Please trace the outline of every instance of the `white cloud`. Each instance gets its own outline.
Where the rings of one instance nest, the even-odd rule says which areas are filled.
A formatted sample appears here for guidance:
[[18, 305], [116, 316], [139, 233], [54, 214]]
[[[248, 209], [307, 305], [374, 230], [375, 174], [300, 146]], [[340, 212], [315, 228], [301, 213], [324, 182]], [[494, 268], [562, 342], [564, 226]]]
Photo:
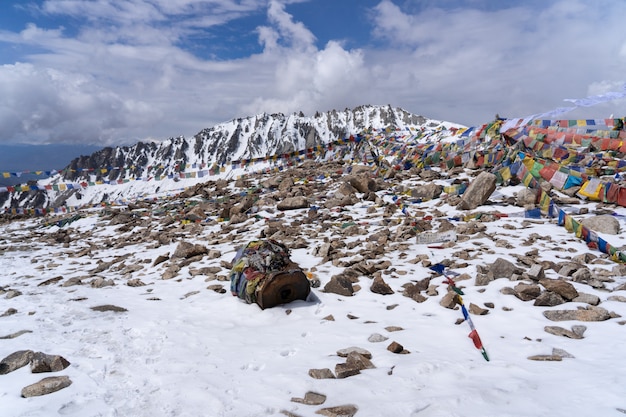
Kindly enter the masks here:
[[[525, 1], [514, 7], [486, 8], [487, 0], [472, 1], [473, 8], [462, 6], [436, 9], [421, 1], [421, 8], [406, 9], [388, 0], [382, 0], [372, 12], [371, 29], [375, 42], [350, 50], [334, 39], [319, 49], [315, 34], [288, 11], [287, 1], [247, 0], [145, 0], [45, 1], [39, 11], [57, 16], [72, 16], [81, 22], [74, 32], [66, 28], [29, 25], [16, 32], [0, 31], [0, 42], [31, 51], [18, 62], [0, 67], [0, 137], [31, 141], [72, 140], [87, 142], [103, 141], [124, 143], [144, 137], [165, 138], [182, 134], [188, 136], [221, 121], [263, 112], [312, 112], [371, 104], [391, 104], [428, 117], [469, 124], [487, 123], [496, 113], [511, 117], [521, 117], [565, 106], [564, 98], [603, 94], [623, 85], [626, 71], [625, 39], [621, 14], [610, 12], [618, 0], [600, 0], [592, 5], [580, 0], [541, 2], [529, 7]], [[208, 59], [183, 48], [187, 39], [205, 28], [217, 26], [251, 13], [267, 13], [267, 22], [255, 29], [263, 52], [233, 60]], [[626, 105], [623, 100], [585, 109], [582, 118], [607, 117], [612, 113], [626, 115]], [[440, 7], [448, 3], [430, 2]]]

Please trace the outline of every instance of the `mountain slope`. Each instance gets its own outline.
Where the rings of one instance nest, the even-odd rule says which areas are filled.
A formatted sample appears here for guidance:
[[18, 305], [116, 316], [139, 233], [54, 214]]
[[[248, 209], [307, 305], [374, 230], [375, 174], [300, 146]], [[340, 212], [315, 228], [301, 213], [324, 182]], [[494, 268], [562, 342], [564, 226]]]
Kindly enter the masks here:
[[[27, 192], [0, 193], [0, 208], [50, 208], [69, 204], [73, 205], [106, 202], [116, 199], [132, 199], [143, 193], [177, 189], [184, 185], [192, 185], [194, 181], [179, 182], [180, 173], [191, 167], [225, 166], [231, 161], [283, 154], [327, 144], [372, 129], [431, 131], [460, 125], [433, 120], [388, 105], [384, 106], [360, 106], [354, 109], [334, 110], [308, 117], [301, 114], [264, 114], [236, 119], [204, 129], [190, 139], [182, 137], [171, 138], [161, 142], [140, 142], [133, 146], [105, 148], [92, 154], [74, 159], [63, 172], [39, 183]], [[77, 184], [69, 190], [41, 190], [45, 185], [62, 184], [68, 182]], [[134, 182], [138, 179], [151, 184], [142, 184], [141, 193], [136, 185], [124, 187], [124, 182]], [[116, 185], [89, 187], [89, 190], [82, 190], [86, 184], [112, 183]], [[167, 178], [173, 181], [150, 181], [155, 178]]]

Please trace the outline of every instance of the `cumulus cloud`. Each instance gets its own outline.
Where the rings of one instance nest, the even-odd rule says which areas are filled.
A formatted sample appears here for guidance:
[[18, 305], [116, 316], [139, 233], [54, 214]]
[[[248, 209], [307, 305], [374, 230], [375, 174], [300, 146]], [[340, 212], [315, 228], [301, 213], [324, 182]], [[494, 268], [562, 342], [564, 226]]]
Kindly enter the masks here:
[[138, 123], [143, 125], [160, 117], [148, 104], [129, 99], [124, 99], [112, 92], [98, 87], [92, 79], [81, 74], [69, 74], [50, 69], [40, 69], [30, 64], [17, 64], [0, 66], [0, 88], [10, 100], [5, 101], [0, 112], [0, 137], [11, 138], [18, 138], [23, 142], [110, 143], [116, 141], [118, 133], [129, 128]]
[[[22, 52], [20, 59], [0, 67], [0, 136], [1, 140], [50, 142], [59, 140], [86, 143], [127, 143], [139, 139], [191, 135], [218, 122], [259, 113], [303, 111], [307, 114], [365, 104], [391, 104], [428, 117], [473, 125], [488, 122], [496, 113], [511, 117], [521, 117], [569, 105], [563, 99], [605, 94], [622, 87], [626, 70], [626, 43], [621, 16], [612, 12], [617, 0], [599, 0], [593, 4], [581, 0], [522, 2], [508, 0], [434, 1], [405, 2], [382, 0], [370, 9], [370, 39], [351, 49], [335, 38], [320, 46], [314, 32], [289, 12], [289, 4], [307, 0], [72, 0], [45, 0], [36, 11], [47, 16], [75, 18], [76, 26], [69, 28], [30, 24], [16, 31], [0, 30], [0, 42]], [[236, 58], [220, 58], [201, 53], [189, 46], [196, 37], [210, 47], [213, 27], [216, 31], [250, 16], [265, 17], [263, 22], [248, 31], [258, 40], [258, 50]], [[618, 100], [572, 112], [570, 116], [590, 118], [626, 115], [625, 100]]]

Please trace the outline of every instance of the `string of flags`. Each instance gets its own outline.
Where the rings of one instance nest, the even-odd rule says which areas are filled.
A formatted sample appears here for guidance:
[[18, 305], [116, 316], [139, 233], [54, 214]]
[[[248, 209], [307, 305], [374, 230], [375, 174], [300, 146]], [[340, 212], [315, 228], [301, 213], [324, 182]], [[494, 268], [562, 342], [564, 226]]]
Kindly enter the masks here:
[[465, 295], [461, 289], [457, 287], [455, 282], [450, 275], [456, 274], [451, 271], [447, 271], [445, 266], [439, 263], [430, 267], [430, 269], [439, 274], [444, 276], [445, 280], [444, 282], [448, 284], [450, 290], [452, 290], [455, 294], [455, 301], [461, 308], [464, 319], [468, 324], [470, 328], [470, 332], [468, 336], [472, 341], [475, 347], [479, 350], [486, 361], [490, 360], [485, 348], [466, 307], [465, 306], [462, 296]]

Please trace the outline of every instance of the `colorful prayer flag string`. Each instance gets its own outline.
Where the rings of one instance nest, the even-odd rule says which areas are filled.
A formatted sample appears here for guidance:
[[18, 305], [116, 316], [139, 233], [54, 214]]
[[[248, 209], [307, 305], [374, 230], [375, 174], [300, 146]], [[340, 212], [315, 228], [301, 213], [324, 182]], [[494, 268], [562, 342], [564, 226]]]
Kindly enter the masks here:
[[473, 342], [475, 347], [479, 350], [486, 361], [490, 360], [488, 355], [483, 345], [479, 335], [464, 304], [462, 296], [464, 294], [462, 290], [456, 286], [454, 281], [450, 276], [445, 270], [445, 266], [441, 264], [437, 264], [430, 267], [430, 269], [444, 276], [445, 277], [445, 281], [456, 294], [455, 297], [455, 301], [460, 305], [465, 320], [468, 324], [470, 328], [470, 332], [468, 336]]

